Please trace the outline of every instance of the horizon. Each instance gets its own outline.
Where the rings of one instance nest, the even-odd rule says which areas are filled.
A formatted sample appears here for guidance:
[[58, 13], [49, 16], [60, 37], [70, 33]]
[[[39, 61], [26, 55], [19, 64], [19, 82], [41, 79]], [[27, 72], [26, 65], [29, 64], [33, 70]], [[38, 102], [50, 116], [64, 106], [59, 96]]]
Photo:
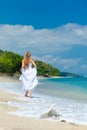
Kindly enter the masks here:
[[41, 60], [53, 65], [54, 67], [58, 68], [63, 72], [68, 72], [87, 75], [87, 16], [87, 1], [83, 0], [52, 0], [46, 0], [42, 1], [38, 0], [37, 1], [33, 0], [14, 0], [16, 1], [8, 0], [9, 1], [3, 0], [0, 4], [0, 48], [1, 50], [5, 50], [15, 52], [21, 55], [24, 55], [26, 51], [30, 51], [35, 59]]

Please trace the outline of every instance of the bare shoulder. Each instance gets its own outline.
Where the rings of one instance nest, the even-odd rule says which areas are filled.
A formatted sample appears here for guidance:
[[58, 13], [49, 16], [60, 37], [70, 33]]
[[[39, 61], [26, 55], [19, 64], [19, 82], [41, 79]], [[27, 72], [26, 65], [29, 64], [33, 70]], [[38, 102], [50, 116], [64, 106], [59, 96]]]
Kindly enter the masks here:
[[31, 57], [30, 60], [30, 62], [33, 62], [34, 61]]
[[24, 62], [24, 59], [22, 59], [22, 62]]

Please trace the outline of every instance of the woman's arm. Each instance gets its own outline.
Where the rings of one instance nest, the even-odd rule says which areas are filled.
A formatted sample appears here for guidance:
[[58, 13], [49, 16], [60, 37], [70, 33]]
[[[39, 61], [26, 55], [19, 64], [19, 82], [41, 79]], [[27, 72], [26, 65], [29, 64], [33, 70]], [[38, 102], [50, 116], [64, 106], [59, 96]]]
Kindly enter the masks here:
[[25, 67], [24, 62], [24, 60], [22, 60], [22, 67], [20, 68], [24, 68]]
[[22, 65], [20, 71], [22, 74], [22, 70], [24, 67], [24, 60], [22, 60]]
[[31, 63], [33, 64], [36, 69], [37, 67], [33, 59], [31, 59]]

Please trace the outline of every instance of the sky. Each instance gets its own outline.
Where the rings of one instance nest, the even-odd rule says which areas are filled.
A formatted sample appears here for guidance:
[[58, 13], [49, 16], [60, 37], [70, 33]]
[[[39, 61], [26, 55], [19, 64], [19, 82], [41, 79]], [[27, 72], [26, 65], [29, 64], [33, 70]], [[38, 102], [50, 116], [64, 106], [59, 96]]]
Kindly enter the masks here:
[[64, 72], [69, 72], [78, 74], [87, 75], [87, 0], [0, 0], [0, 49], [3, 50], [12, 51], [17, 53], [21, 55], [24, 55], [26, 51], [30, 51], [34, 59], [45, 61], [46, 63], [50, 63], [50, 64]]

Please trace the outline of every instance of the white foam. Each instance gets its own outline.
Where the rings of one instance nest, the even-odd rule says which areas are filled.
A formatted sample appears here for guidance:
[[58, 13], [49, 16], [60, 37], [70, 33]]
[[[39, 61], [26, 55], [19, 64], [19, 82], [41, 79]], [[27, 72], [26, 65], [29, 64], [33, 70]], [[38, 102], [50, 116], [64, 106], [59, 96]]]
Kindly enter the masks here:
[[[10, 105], [14, 105], [20, 108], [15, 112], [11, 112], [10, 114], [17, 114], [19, 116], [31, 117], [40, 118], [40, 116], [47, 112], [51, 109], [54, 109], [59, 112], [57, 113], [61, 116], [58, 118], [62, 119], [67, 120], [65, 121], [76, 123], [83, 124], [87, 124], [87, 104], [80, 103], [74, 102], [76, 101], [60, 98], [53, 98], [45, 96], [40, 96], [40, 98], [25, 98], [25, 99], [30, 102], [25, 103], [21, 103], [11, 102], [7, 103]], [[55, 119], [53, 118], [52, 118], [53, 120]], [[24, 98], [23, 99], [24, 101]]]
[[[76, 101], [71, 99], [63, 98], [59, 98], [51, 97], [43, 95], [39, 95], [37, 94], [33, 96], [35, 97], [31, 98], [23, 97], [23, 94], [21, 94], [20, 90], [19, 90], [17, 85], [16, 86], [15, 83], [13, 87], [15, 88], [13, 92], [16, 93], [17, 90], [17, 94], [19, 93], [21, 95], [19, 99], [19, 100], [24, 101], [28, 101], [24, 103], [25, 102], [6, 102], [7, 104], [12, 105], [19, 107], [19, 109], [17, 111], [9, 113], [12, 114], [16, 114], [20, 116], [31, 117], [40, 118], [40, 114], [41, 115], [47, 112], [52, 108], [56, 109], [56, 112], [57, 110], [60, 116], [60, 119], [63, 119], [67, 121], [81, 124], [86, 124], [87, 126], [87, 103], [83, 103], [77, 100]], [[5, 83], [4, 85], [6, 85], [6, 88], [9, 88], [11, 91], [11, 88], [7, 85]], [[3, 83], [2, 85], [1, 83], [1, 85], [3, 89]]]

